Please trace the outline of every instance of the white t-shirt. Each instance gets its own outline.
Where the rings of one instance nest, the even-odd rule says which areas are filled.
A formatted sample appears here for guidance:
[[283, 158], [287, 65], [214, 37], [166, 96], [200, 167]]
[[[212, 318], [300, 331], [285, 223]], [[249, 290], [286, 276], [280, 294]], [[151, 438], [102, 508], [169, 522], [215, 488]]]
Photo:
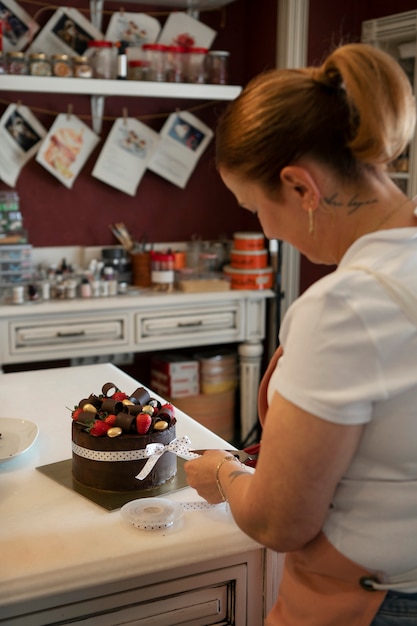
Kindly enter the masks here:
[[269, 401], [276, 390], [289, 401], [322, 419], [341, 424], [366, 424], [360, 446], [348, 470], [338, 486], [323, 530], [332, 544], [347, 557], [367, 568], [394, 574], [417, 567], [417, 329], [374, 277], [360, 270], [341, 271], [352, 265], [360, 265], [396, 278], [415, 294], [417, 308], [417, 228], [403, 228], [376, 232], [360, 238], [349, 248], [336, 271], [313, 284], [288, 310], [280, 330], [280, 339], [284, 352], [271, 379], [268, 390]]

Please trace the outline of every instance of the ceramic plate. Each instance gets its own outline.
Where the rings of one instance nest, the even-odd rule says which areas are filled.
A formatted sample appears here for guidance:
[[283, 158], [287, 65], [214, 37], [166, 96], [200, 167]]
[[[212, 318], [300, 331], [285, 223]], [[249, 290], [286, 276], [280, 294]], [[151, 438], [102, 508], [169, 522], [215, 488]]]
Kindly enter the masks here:
[[13, 418], [0, 418], [0, 462], [7, 460], [21, 454], [27, 450], [33, 445], [37, 438], [39, 431], [37, 424], [28, 420]]

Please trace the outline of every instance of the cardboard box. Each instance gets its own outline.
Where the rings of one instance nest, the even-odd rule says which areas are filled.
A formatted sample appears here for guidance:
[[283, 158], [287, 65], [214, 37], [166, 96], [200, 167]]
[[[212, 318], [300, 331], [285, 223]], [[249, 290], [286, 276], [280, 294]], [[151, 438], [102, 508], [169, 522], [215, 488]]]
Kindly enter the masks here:
[[183, 377], [185, 375], [191, 377], [195, 375], [198, 379], [199, 373], [199, 364], [198, 360], [188, 358], [178, 354], [164, 353], [166, 354], [159, 354], [152, 357], [151, 364], [151, 369], [160, 372], [173, 378]]
[[176, 407], [227, 441], [233, 444], [236, 435], [235, 430], [235, 415], [236, 389], [216, 394], [202, 394], [191, 397], [181, 398], [170, 397], [169, 401]]
[[177, 382], [168, 381], [164, 382], [157, 378], [151, 376], [150, 386], [155, 392], [164, 397], [173, 397], [180, 398], [194, 396], [200, 392], [198, 380], [193, 381], [189, 380]]

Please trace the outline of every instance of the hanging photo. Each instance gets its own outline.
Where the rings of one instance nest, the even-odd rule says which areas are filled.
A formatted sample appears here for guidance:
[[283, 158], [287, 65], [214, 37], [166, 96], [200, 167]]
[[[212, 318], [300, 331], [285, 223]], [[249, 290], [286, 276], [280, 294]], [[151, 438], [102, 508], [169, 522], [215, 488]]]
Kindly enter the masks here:
[[213, 136], [213, 131], [192, 114], [186, 111], [171, 114], [161, 131], [158, 147], [149, 165], [149, 169], [155, 173], [160, 175], [181, 188], [185, 187], [200, 158]]
[[22, 105], [10, 104], [4, 113], [0, 121], [0, 141], [2, 148], [0, 152], [0, 179], [11, 187], [15, 186], [18, 177], [23, 167], [36, 153], [43, 139], [46, 135], [47, 131], [32, 113], [28, 107]]
[[217, 33], [213, 30], [198, 20], [183, 12], [174, 12], [169, 14], [157, 43], [168, 45], [174, 45], [188, 47], [197, 47], [210, 48], [213, 41]]
[[132, 196], [134, 195], [159, 141], [159, 135], [143, 123], [133, 118], [119, 118], [115, 122], [97, 161], [93, 170], [92, 175], [111, 186]]
[[60, 7], [54, 14], [44, 27], [28, 49], [29, 53], [43, 52], [47, 54], [67, 54], [71, 56], [83, 55], [87, 49], [89, 41], [103, 39], [103, 34], [88, 20], [76, 9], [65, 7]]
[[112, 13], [106, 33], [106, 40], [114, 42], [119, 41], [124, 41], [131, 47], [140, 47], [145, 43], [152, 43], [156, 41], [161, 30], [161, 26], [158, 20], [144, 13], [135, 13], [123, 11]]
[[0, 0], [0, 21], [2, 24], [3, 52], [15, 51], [19, 51], [26, 47], [31, 41], [40, 27], [32, 18], [32, 17], [21, 8], [18, 3], [13, 0]]
[[99, 140], [98, 136], [75, 115], [59, 114], [56, 119], [38, 152], [36, 160], [68, 188], [72, 187], [76, 178]]

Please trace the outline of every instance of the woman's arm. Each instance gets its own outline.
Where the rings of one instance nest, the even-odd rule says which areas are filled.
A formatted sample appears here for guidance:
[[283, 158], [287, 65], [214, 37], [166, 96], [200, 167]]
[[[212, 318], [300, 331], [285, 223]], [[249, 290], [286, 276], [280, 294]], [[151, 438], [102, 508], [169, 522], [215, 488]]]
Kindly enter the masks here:
[[[253, 475], [236, 461], [223, 463], [218, 472], [221, 487], [229, 502], [234, 519], [240, 528], [248, 535], [263, 545], [280, 552], [285, 552], [298, 549], [314, 538], [321, 530], [337, 484], [346, 471], [357, 448], [364, 426], [344, 426], [328, 422], [302, 410], [276, 393], [267, 414], [256, 471]], [[213, 503], [221, 501], [216, 481], [216, 467], [225, 455], [223, 451], [209, 451], [199, 459], [187, 462], [185, 468], [190, 486], [195, 488], [202, 497]]]

